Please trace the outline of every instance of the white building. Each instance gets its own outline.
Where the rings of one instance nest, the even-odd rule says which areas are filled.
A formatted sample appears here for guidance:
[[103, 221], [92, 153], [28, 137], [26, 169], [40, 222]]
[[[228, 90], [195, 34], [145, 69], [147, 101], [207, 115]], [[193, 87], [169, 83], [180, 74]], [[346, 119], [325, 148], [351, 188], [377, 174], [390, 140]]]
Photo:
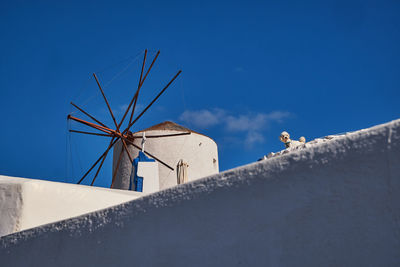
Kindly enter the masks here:
[[[145, 148], [145, 152], [149, 153], [164, 163], [158, 161], [159, 175], [159, 190], [171, 187], [181, 183], [191, 181], [214, 174], [219, 173], [218, 154], [217, 144], [210, 138], [202, 134], [193, 131], [170, 121], [166, 121], [141, 131], [131, 134], [129, 139], [138, 146], [136, 147], [128, 144], [128, 148], [133, 159], [137, 157], [142, 146], [143, 134], [144, 132], [146, 137]], [[132, 165], [126, 152], [123, 152], [121, 157], [119, 166], [117, 171], [113, 188], [122, 189], [129, 189], [130, 179], [132, 171]], [[122, 145], [120, 141], [114, 146], [113, 161], [113, 177], [115, 172]]]

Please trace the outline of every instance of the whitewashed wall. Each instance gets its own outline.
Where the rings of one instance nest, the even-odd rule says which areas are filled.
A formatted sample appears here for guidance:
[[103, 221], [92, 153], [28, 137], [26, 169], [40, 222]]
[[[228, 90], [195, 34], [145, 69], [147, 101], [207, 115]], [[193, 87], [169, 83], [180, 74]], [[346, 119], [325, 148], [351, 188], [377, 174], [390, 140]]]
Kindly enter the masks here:
[[[200, 178], [214, 174], [219, 173], [218, 152], [216, 143], [210, 138], [206, 136], [192, 132], [190, 135], [186, 135], [160, 138], [147, 138], [145, 145], [145, 150], [162, 160], [174, 169], [174, 172], [159, 162], [159, 178], [160, 189], [165, 189], [177, 185], [177, 165], [180, 159], [182, 159], [189, 164], [188, 171], [188, 181], [193, 181]], [[132, 166], [126, 153], [124, 151], [113, 188], [124, 189], [129, 189], [129, 178], [132, 170]], [[184, 131], [158, 130], [146, 131], [146, 135], [162, 135], [182, 133]], [[115, 170], [116, 165], [122, 144], [118, 141], [113, 151], [113, 170]], [[133, 158], [138, 156], [138, 149], [130, 145], [127, 145]], [[133, 142], [141, 148], [141, 139], [137, 139]]]
[[394, 122], [355, 133], [284, 155], [245, 166], [156, 193], [118, 206], [62, 222], [14, 234], [0, 239], [0, 256], [2, 266], [220, 266], [400, 266], [400, 120]]
[[114, 190], [103, 188], [47, 181], [32, 179], [3, 176], [0, 175], [0, 237], [5, 235], [35, 227], [45, 224], [51, 223], [98, 210], [102, 209], [134, 199], [144, 195], [137, 192], [129, 192], [121, 190]]

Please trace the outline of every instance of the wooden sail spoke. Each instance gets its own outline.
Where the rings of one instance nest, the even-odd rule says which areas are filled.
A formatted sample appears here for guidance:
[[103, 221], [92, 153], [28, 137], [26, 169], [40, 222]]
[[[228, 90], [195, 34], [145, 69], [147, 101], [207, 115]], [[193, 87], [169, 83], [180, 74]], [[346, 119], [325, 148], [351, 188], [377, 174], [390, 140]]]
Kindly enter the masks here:
[[[138, 94], [138, 92], [139, 88], [138, 88], [130, 102], [120, 122], [119, 126], [120, 128], [122, 124], [132, 105], [137, 98]], [[147, 50], [146, 48], [144, 55], [144, 57], [142, 65], [142, 74], [143, 72], [147, 55]], [[140, 88], [141, 86], [141, 76], [139, 82]], [[147, 73], [149, 72], [151, 68], [150, 67]]]
[[119, 133], [119, 127], [117, 123], [114, 115], [112, 111], [108, 101], [101, 86], [97, 77], [95, 73], [93, 73], [93, 75], [100, 90], [103, 97], [105, 101], [111, 116], [113, 120], [116, 127], [116, 129]]
[[69, 130], [70, 132], [79, 133], [91, 135], [103, 136], [107, 137], [111, 137], [114, 135], [109, 134], [105, 134], [97, 133], [89, 132], [74, 130]]
[[160, 53], [160, 51], [158, 51], [151, 64], [142, 81], [141, 76], [140, 79], [138, 87], [136, 94], [134, 105], [132, 109], [131, 116], [130, 115], [129, 125], [132, 121], [132, 120], [135, 110], [139, 94], [141, 88], [149, 72], [153, 66]]
[[140, 75], [139, 79], [138, 88], [139, 88], [142, 82], [144, 68], [145, 66], [147, 54], [147, 49], [146, 49], [144, 54], [144, 58], [143, 61]]
[[84, 179], [91, 171], [102, 159], [108, 152], [111, 148], [116, 142], [116, 140], [112, 140], [110, 143], [109, 147], [106, 150], [96, 161], [83, 176], [78, 182], [77, 184], [80, 184]]
[[102, 159], [109, 151], [117, 141], [118, 139], [113, 138], [110, 142], [109, 146], [107, 148], [103, 153], [89, 169], [84, 175], [78, 182], [79, 185], [83, 180], [91, 171]]
[[91, 127], [98, 130], [102, 131], [108, 134], [112, 134], [116, 132], [115, 131], [109, 128], [105, 127], [92, 123], [86, 121], [75, 117], [70, 115], [68, 115], [67, 119], [70, 119], [78, 122]]
[[[114, 140], [115, 136], [110, 142], [109, 146], [103, 155], [103, 159], [102, 159], [100, 164], [93, 179], [91, 183], [91, 185], [93, 185], [100, 171], [107, 156], [109, 151], [113, 145], [117, 142], [119, 137], [116, 138], [115, 143]], [[131, 162], [132, 163], [133, 163], [133, 159], [129, 152], [128, 148], [124, 140], [123, 139], [121, 140], [123, 144], [123, 149], [125, 149]], [[121, 150], [122, 152], [122, 149]]]
[[103, 126], [104, 127], [110, 128], [104, 124], [85, 111], [81, 108], [77, 106], [77, 105], [72, 102], [69, 103], [72, 105], [80, 111], [86, 115], [94, 121]]
[[175, 79], [179, 76], [182, 71], [180, 69], [178, 72], [172, 79], [160, 92], [151, 102], [135, 119], [135, 120], [130, 123], [127, 128], [124, 132], [129, 131], [130, 127], [148, 110], [154, 103], [165, 91]]
[[94, 183], [99, 173], [108, 154], [109, 150], [108, 150], [103, 157], [100, 164], [90, 185], [93, 186]]

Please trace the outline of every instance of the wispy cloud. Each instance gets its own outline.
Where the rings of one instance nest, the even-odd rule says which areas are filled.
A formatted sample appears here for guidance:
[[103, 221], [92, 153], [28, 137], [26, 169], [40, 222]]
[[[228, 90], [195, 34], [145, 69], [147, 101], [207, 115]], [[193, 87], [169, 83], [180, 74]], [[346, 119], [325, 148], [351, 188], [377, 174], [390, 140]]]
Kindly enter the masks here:
[[188, 110], [182, 113], [180, 117], [179, 118], [180, 120], [186, 123], [202, 129], [219, 124], [221, 121], [225, 116], [225, 112], [221, 109], [216, 109], [208, 110], [204, 109], [202, 110], [194, 111], [190, 111]]
[[128, 104], [122, 104], [124, 105], [120, 105], [117, 112], [119, 113], [117, 114], [123, 114], [126, 110], [128, 108]]
[[206, 109], [194, 111], [189, 110], [182, 113], [179, 119], [189, 125], [202, 129], [206, 129], [218, 125], [222, 126], [225, 131], [232, 135], [236, 133], [244, 133], [245, 135], [244, 143], [249, 149], [255, 144], [265, 142], [262, 131], [274, 122], [281, 122], [286, 118], [290, 116], [290, 112], [280, 111], [275, 111], [268, 113], [253, 113], [234, 115], [225, 110], [216, 108], [208, 110]]
[[282, 122], [283, 119], [289, 117], [290, 113], [289, 112], [276, 111], [269, 113], [263, 113], [251, 114], [235, 116], [226, 116], [226, 125], [228, 130], [233, 131], [251, 131], [260, 130], [268, 126], [272, 122]]
[[[128, 104], [123, 104], [119, 106], [114, 112], [116, 115], [117, 116], [121, 116], [125, 113], [127, 108], [128, 108]], [[141, 111], [144, 107], [145, 106], [141, 104], [137, 104], [135, 108], [135, 114], [136, 114]], [[132, 107], [131, 106], [129, 114], [131, 113], [132, 109]]]
[[265, 141], [263, 136], [260, 132], [256, 131], [248, 131], [244, 142], [247, 148], [251, 148], [257, 143], [264, 143], [264, 141]]

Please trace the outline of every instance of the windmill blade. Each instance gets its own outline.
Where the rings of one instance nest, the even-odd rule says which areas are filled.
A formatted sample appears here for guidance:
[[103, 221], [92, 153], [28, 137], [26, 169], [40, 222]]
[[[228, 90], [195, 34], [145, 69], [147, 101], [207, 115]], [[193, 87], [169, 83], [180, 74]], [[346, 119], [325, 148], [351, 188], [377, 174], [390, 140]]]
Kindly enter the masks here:
[[178, 72], [172, 79], [160, 92], [146, 108], [138, 115], [134, 121], [132, 121], [124, 131], [124, 133], [130, 130], [128, 129], [145, 113], [154, 103], [165, 91], [175, 79], [179, 76], [182, 71], [180, 69]]
[[90, 184], [92, 187], [97, 177], [104, 162], [108, 154], [108, 153], [109, 149], [103, 157], [99, 166], [93, 179], [92, 180], [91, 184]]
[[77, 105], [72, 102], [69, 103], [72, 105], [80, 111], [86, 115], [94, 121], [103, 126], [104, 127], [110, 128], [109, 127], [105, 125], [101, 122], [85, 111], [81, 108], [77, 106]]
[[140, 73], [138, 88], [139, 88], [142, 82], [140, 81], [142, 81], [143, 73], [145, 65], [147, 54], [147, 50], [146, 48], [143, 61], [141, 71], [141, 75]]
[[112, 140], [112, 144], [111, 142], [109, 146], [107, 149], [96, 161], [83, 176], [77, 183], [78, 184], [80, 184], [84, 179], [98, 163], [105, 156], [111, 148], [116, 142], [116, 140]]
[[149, 72], [153, 66], [160, 53], [160, 51], [158, 51], [151, 64], [142, 81], [141, 77], [140, 80], [136, 94], [136, 96], [133, 108], [132, 107], [131, 117], [130, 115], [129, 125], [132, 121], [132, 120], [136, 106], [140, 90]]
[[111, 116], [113, 120], [116, 127], [116, 129], [119, 133], [119, 127], [117, 123], [115, 118], [108, 101], [104, 93], [103, 89], [102, 89], [98, 79], [95, 73], [93, 73], [93, 75], [100, 90], [103, 97], [105, 101]]
[[86, 176], [95, 166], [101, 159], [101, 163], [91, 183], [92, 186], [102, 166], [105, 159], [106, 158], [109, 151], [112, 147], [117, 141], [116, 139], [115, 141], [115, 137], [113, 137], [109, 145], [106, 150], [102, 155], [88, 171], [81, 179], [78, 183], [79, 184]]
[[112, 137], [112, 135], [110, 134], [104, 134], [89, 132], [74, 130], [69, 130], [70, 132], [79, 133], [91, 135], [103, 136], [108, 137]]
[[102, 131], [108, 134], [116, 133], [115, 132], [115, 131], [109, 128], [105, 127], [92, 123], [86, 121], [75, 117], [70, 115], [68, 115], [67, 118], [78, 122], [91, 127], [98, 130]]
[[[137, 97], [139, 88], [138, 88], [130, 102], [120, 122], [119, 126], [120, 128], [122, 124], [132, 105]], [[144, 68], [147, 55], [147, 50], [146, 48], [143, 61], [142, 66], [142, 73]], [[147, 73], [149, 72], [151, 68], [148, 69]], [[140, 81], [139, 82], [140, 84]]]
[[[95, 175], [91, 183], [91, 187], [93, 185], [97, 177], [104, 162], [107, 156], [109, 151], [114, 144], [115, 144], [117, 140], [118, 142], [118, 138], [114, 143], [114, 138], [116, 137], [113, 137], [113, 138], [110, 142], [109, 146], [106, 151]], [[129, 152], [129, 151], [124, 139], [121, 139], [122, 143], [123, 143], [123, 147], [126, 151], [130, 160], [131, 163], [133, 163], [133, 159]]]

